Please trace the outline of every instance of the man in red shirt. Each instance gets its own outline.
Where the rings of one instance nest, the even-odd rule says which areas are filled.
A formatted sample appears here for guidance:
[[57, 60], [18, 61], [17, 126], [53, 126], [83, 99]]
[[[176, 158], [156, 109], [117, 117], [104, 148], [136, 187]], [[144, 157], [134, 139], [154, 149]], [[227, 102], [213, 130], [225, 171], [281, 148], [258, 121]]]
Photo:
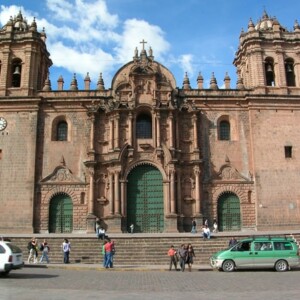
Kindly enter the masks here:
[[104, 245], [105, 255], [105, 268], [112, 268], [112, 256], [113, 244], [110, 240]]
[[168, 252], [168, 255], [170, 258], [169, 271], [171, 271], [172, 267], [173, 263], [176, 271], [177, 269], [177, 254], [176, 250], [175, 250], [173, 245], [172, 245]]

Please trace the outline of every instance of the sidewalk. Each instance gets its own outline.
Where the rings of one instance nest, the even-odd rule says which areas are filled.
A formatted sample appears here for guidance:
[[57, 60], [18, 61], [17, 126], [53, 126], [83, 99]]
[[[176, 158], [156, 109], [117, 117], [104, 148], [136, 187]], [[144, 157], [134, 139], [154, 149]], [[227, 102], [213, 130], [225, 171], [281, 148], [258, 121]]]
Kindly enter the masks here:
[[[139, 266], [125, 265], [120, 266], [116, 265], [112, 269], [108, 269], [104, 268], [101, 264], [83, 264], [79, 263], [61, 264], [27, 264], [26, 262], [24, 268], [43, 268], [56, 269], [79, 270], [83, 270], [106, 271], [169, 271], [169, 266], [167, 262], [166, 265], [143, 265]], [[208, 265], [200, 265], [194, 264], [192, 268], [193, 271], [212, 271], [213, 269]], [[188, 268], [186, 266], [186, 272], [188, 272]], [[171, 270], [174, 271], [174, 269]]]

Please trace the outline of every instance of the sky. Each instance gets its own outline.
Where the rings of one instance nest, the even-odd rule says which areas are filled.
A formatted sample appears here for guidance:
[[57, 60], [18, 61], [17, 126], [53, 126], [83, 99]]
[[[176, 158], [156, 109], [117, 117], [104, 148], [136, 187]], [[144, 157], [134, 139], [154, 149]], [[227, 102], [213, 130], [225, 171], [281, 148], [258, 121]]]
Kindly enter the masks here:
[[83, 81], [88, 72], [92, 80], [91, 89], [95, 88], [101, 72], [106, 88], [110, 88], [113, 77], [122, 66], [132, 60], [135, 48], [142, 49], [142, 40], [146, 40], [145, 49], [152, 48], [155, 60], [167, 67], [174, 75], [178, 87], [182, 88], [184, 76], [188, 75], [192, 88], [197, 88], [197, 77], [200, 71], [204, 79], [204, 87], [208, 89], [210, 79], [213, 71], [220, 89], [224, 87], [224, 78], [227, 71], [231, 79], [231, 87], [236, 88], [236, 70], [232, 63], [239, 44], [239, 38], [242, 28], [246, 31], [250, 17], [255, 24], [262, 17], [264, 10], [272, 17], [276, 17], [282, 26], [291, 32], [296, 19], [300, 24], [300, 0], [147, 0], [0, 0], [0, 24], [1, 28], [6, 24], [11, 16], [16, 16], [20, 10], [30, 25], [35, 17], [39, 31], [45, 30], [47, 37], [46, 45], [53, 63], [50, 69], [50, 77], [53, 91], [57, 89], [57, 80], [62, 74], [65, 84], [65, 90], [69, 89], [72, 78], [76, 73], [79, 89], [83, 89]]

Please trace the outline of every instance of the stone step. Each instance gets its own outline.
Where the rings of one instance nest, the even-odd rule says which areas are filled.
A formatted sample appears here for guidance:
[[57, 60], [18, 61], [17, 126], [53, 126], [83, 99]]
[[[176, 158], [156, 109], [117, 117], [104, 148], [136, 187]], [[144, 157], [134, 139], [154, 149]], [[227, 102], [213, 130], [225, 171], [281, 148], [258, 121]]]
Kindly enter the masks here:
[[[175, 245], [175, 249], [179, 248], [182, 243], [191, 243], [194, 248], [196, 256], [194, 260], [194, 264], [208, 264], [210, 256], [214, 253], [227, 247], [230, 236], [225, 236], [215, 237], [209, 240], [204, 240], [198, 236], [182, 236], [180, 235], [173, 237], [150, 237], [126, 236], [113, 237], [116, 248], [116, 253], [114, 257], [115, 264], [120, 265], [132, 265], [134, 266], [152, 264], [168, 264], [169, 259], [167, 255], [167, 252], [171, 245]], [[71, 244], [71, 250], [70, 259], [72, 263], [83, 263], [102, 264], [103, 258], [102, 253], [102, 246], [103, 242], [93, 237], [73, 237], [68, 237]], [[52, 263], [62, 263], [63, 259], [63, 254], [61, 249], [61, 245], [63, 240], [61, 237], [56, 237], [46, 236], [50, 249], [49, 257]], [[23, 250], [24, 256], [24, 260], [27, 260], [28, 252], [27, 245], [31, 238], [32, 237], [14, 237], [10, 239]], [[300, 241], [300, 233], [294, 234], [294, 238]], [[38, 243], [42, 242], [44, 237], [39, 237]], [[39, 250], [39, 256], [42, 254]], [[240, 238], [246, 238], [244, 236]]]

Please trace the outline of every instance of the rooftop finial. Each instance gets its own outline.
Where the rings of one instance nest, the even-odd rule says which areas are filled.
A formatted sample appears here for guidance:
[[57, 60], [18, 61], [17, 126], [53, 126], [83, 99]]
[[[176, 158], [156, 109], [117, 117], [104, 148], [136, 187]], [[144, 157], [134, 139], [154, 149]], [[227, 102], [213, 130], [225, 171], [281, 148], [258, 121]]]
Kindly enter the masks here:
[[102, 73], [100, 73], [99, 78], [97, 84], [97, 90], [103, 90], [105, 89], [104, 82], [102, 75]]
[[146, 43], [148, 42], [143, 39], [140, 43], [143, 44], [142, 49], [144, 52], [145, 48], [144, 50], [145, 43]]
[[185, 72], [185, 76], [183, 82], [183, 89], [187, 90], [191, 89], [189, 78], [187, 72]]

